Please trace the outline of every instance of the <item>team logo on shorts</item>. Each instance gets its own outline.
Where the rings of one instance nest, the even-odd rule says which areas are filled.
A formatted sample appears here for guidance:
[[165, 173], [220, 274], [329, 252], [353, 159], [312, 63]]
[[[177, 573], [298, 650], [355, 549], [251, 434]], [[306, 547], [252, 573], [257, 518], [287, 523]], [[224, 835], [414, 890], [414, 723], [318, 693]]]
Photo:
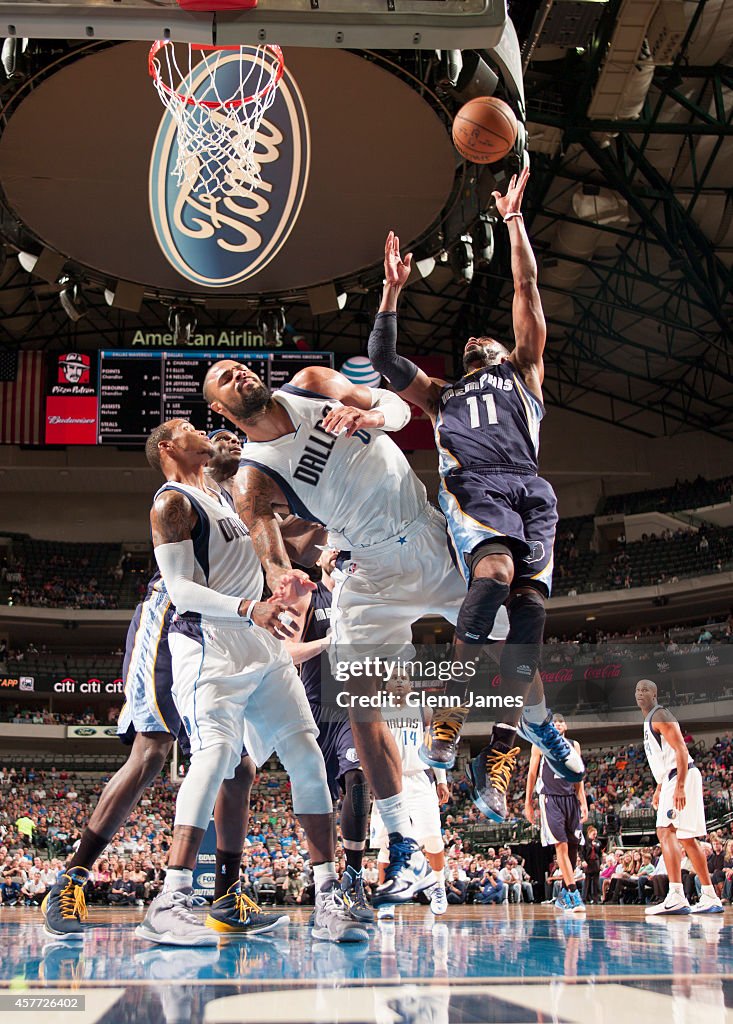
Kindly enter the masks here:
[[344, 571], [348, 574], [352, 575], [356, 573], [358, 567], [356, 562], [350, 562], [345, 567]]
[[352, 763], [359, 761], [357, 750], [353, 747], [346, 749], [345, 756], [346, 760]]
[[530, 564], [541, 562], [545, 560], [545, 550], [543, 542], [532, 542], [530, 545], [530, 553], [526, 560]]

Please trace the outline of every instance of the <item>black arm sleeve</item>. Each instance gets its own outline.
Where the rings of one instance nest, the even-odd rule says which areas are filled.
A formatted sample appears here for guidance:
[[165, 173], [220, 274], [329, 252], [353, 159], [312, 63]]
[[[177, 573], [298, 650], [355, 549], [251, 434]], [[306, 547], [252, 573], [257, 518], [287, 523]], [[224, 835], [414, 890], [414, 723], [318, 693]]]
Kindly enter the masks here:
[[374, 325], [368, 341], [368, 356], [374, 368], [388, 379], [395, 391], [399, 392], [404, 390], [411, 384], [418, 372], [418, 367], [408, 359], [396, 353], [397, 332], [397, 317], [395, 312], [379, 312], [376, 317]]

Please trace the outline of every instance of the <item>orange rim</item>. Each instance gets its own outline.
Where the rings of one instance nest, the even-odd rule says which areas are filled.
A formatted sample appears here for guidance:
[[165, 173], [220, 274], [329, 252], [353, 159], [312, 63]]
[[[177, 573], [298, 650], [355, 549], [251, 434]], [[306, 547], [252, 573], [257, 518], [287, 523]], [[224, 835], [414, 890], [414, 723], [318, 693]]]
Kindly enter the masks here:
[[[148, 73], [167, 94], [177, 97], [188, 105], [202, 107], [209, 109], [236, 109], [260, 99], [277, 86], [281, 79], [284, 72], [284, 58], [280, 47], [273, 44], [265, 44], [264, 49], [268, 50], [278, 63], [275, 77], [270, 80], [264, 88], [248, 97], [228, 101], [197, 100], [192, 97], [183, 95], [163, 81], [160, 75], [156, 60], [158, 54], [166, 45], [172, 45], [173, 40], [156, 40], [151, 46], [148, 59]], [[190, 49], [197, 52], [232, 51], [241, 51], [241, 46], [219, 46], [199, 44], [190, 44]]]

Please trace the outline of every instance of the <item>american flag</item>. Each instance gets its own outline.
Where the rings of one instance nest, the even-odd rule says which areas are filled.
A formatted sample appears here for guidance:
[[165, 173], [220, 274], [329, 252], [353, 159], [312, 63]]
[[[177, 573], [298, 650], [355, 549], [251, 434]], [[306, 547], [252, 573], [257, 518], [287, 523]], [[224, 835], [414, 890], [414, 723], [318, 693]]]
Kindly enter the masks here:
[[42, 352], [27, 352], [0, 348], [0, 444], [41, 444], [44, 403], [44, 360]]

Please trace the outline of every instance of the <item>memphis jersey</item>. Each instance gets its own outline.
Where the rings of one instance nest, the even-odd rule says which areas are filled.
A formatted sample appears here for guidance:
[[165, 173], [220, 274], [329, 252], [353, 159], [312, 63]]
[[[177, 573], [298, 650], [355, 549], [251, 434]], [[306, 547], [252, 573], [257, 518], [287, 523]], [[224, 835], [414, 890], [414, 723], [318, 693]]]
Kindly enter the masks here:
[[[307, 614], [302, 636], [302, 643], [325, 639], [331, 624], [331, 608], [332, 594], [322, 582], [317, 582], [316, 590], [312, 592], [310, 606]], [[321, 704], [321, 687], [322, 655], [318, 654], [300, 665], [300, 675], [305, 688], [307, 697], [310, 704]]]
[[427, 505], [426, 491], [398, 447], [384, 431], [374, 428], [357, 430], [352, 437], [332, 435], [323, 430], [322, 421], [329, 411], [343, 403], [288, 385], [273, 393], [273, 399], [287, 411], [293, 424], [293, 432], [267, 442], [248, 442], [239, 465], [255, 467], [273, 479], [281, 489], [293, 514], [307, 521], [323, 524], [329, 531], [331, 545], [343, 549], [366, 547], [399, 534], [404, 527], [415, 520]]
[[427, 765], [420, 759], [418, 752], [423, 741], [424, 723], [421, 709], [404, 705], [400, 707], [390, 707], [382, 708], [382, 714], [395, 740], [402, 765], [402, 775], [410, 775], [424, 773]]
[[[192, 486], [176, 482], [169, 482], [158, 491], [155, 497], [171, 489], [185, 494], [197, 515], [197, 520], [192, 532], [194, 552], [194, 581], [221, 594], [260, 601], [263, 589], [263, 578], [260, 563], [254, 551], [248, 532], [233, 508], [230, 496], [214, 484], [209, 484], [210, 490], [204, 491]], [[188, 610], [182, 617], [198, 621], [201, 616]]]
[[459, 468], [485, 468], [499, 470], [507, 466], [537, 473], [540, 423], [544, 415], [544, 406], [529, 390], [511, 362], [507, 362], [474, 371], [452, 385], [446, 385], [441, 390], [435, 428], [435, 436], [440, 458], [440, 470], [442, 477]]
[[[659, 704], [655, 704], [646, 717], [644, 723], [644, 747], [649, 765], [656, 782], [661, 783], [669, 779], [671, 772], [677, 768], [676, 755], [674, 749], [666, 740], [661, 733], [654, 730], [652, 721], [654, 714], [662, 708]], [[688, 755], [688, 764], [693, 765], [693, 759]]]
[[543, 755], [541, 759], [535, 790], [538, 794], [543, 794], [547, 796], [571, 796], [576, 794], [576, 784], [565, 779], [561, 776], [556, 774]]

